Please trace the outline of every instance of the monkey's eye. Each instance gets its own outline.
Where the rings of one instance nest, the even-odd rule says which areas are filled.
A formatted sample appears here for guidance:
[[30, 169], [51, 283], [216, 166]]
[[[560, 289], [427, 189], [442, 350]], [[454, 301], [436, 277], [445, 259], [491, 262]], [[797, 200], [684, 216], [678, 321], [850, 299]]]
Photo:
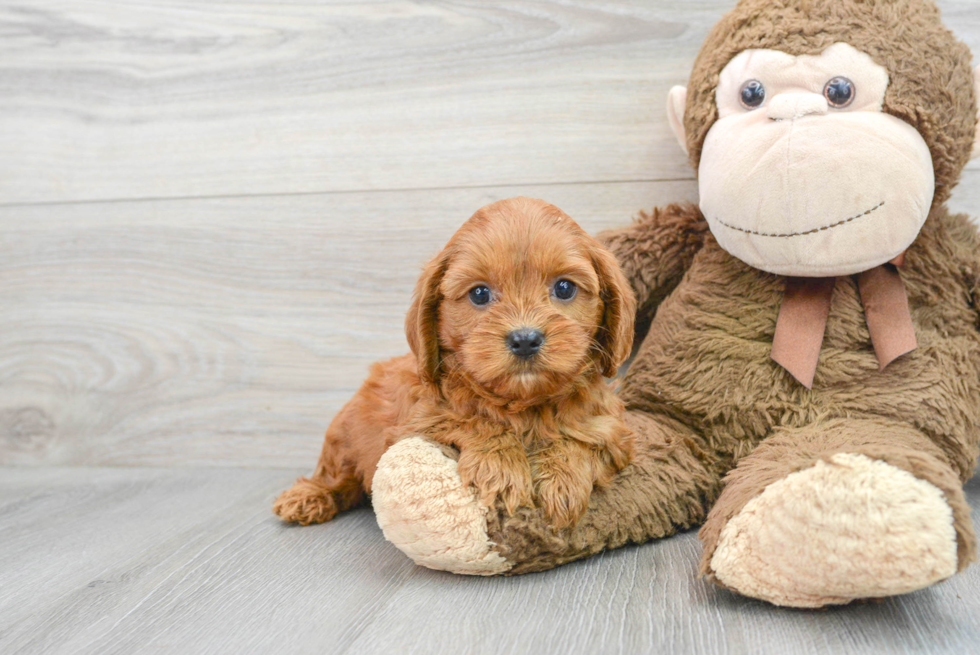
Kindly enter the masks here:
[[824, 89], [824, 95], [830, 105], [836, 108], [842, 108], [848, 106], [853, 100], [855, 95], [853, 83], [845, 77], [835, 77], [828, 82]]
[[740, 101], [743, 107], [750, 109], [754, 109], [762, 105], [765, 99], [765, 88], [763, 84], [757, 80], [751, 80], [744, 83], [740, 90]]
[[469, 298], [472, 304], [478, 306], [483, 306], [490, 302], [491, 296], [491, 290], [485, 285], [479, 285], [469, 290]]
[[574, 282], [566, 279], [559, 279], [554, 285], [553, 290], [555, 297], [561, 300], [570, 300], [576, 295], [577, 287]]

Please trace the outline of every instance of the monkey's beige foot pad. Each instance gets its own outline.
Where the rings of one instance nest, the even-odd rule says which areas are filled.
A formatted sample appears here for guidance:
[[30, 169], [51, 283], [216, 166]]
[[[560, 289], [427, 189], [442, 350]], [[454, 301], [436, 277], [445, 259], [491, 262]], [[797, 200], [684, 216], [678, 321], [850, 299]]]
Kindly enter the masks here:
[[955, 574], [957, 566], [957, 545], [952, 513], [939, 488], [885, 462], [856, 454], [839, 454], [769, 485], [726, 524], [710, 563], [717, 581], [743, 594], [783, 606], [810, 607], [846, 603], [856, 599], [885, 597], [920, 589]]
[[372, 502], [377, 520], [386, 538], [419, 565], [460, 574], [493, 575], [506, 572], [513, 565], [493, 550], [487, 533], [487, 508], [479, 502], [474, 488], [463, 485], [458, 473], [456, 460], [446, 455], [438, 444], [420, 437], [409, 437], [391, 446], [380, 459], [372, 484]]

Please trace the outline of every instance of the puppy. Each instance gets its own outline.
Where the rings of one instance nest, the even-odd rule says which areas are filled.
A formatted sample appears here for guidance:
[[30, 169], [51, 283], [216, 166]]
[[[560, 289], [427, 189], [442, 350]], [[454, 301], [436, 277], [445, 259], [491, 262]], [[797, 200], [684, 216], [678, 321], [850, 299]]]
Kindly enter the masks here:
[[516, 198], [493, 203], [476, 212], [422, 272], [406, 321], [406, 333], [412, 353], [373, 365], [366, 382], [329, 425], [316, 471], [310, 478], [301, 478], [277, 499], [273, 510], [285, 520], [305, 525], [326, 521], [366, 500], [378, 460], [388, 446], [406, 435], [423, 435], [459, 450], [458, 470], [463, 483], [472, 484], [486, 505], [502, 501], [508, 512], [538, 503], [557, 528], [573, 525], [585, 511], [594, 485], [604, 485], [630, 461], [634, 438], [622, 419], [624, 408], [602, 376], [612, 377], [631, 352], [636, 301], [613, 256], [558, 208], [539, 200]]

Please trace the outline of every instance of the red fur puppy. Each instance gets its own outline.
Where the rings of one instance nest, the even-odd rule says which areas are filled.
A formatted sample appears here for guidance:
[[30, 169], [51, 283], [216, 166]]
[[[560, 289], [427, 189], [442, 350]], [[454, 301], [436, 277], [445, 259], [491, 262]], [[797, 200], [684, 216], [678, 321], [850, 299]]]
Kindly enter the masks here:
[[374, 364], [367, 381], [330, 424], [315, 474], [300, 480], [276, 500], [274, 511], [285, 520], [305, 525], [326, 521], [364, 501], [383, 450], [402, 437], [418, 433], [459, 450], [459, 473], [464, 483], [472, 484], [487, 505], [501, 499], [509, 511], [538, 501], [557, 528], [574, 524], [586, 509], [594, 485], [606, 485], [631, 459], [633, 436], [622, 420], [624, 408], [602, 376], [613, 376], [631, 350], [635, 309], [634, 297], [613, 256], [558, 208], [538, 200], [518, 198], [496, 202], [477, 211], [422, 272], [405, 324], [412, 354]]

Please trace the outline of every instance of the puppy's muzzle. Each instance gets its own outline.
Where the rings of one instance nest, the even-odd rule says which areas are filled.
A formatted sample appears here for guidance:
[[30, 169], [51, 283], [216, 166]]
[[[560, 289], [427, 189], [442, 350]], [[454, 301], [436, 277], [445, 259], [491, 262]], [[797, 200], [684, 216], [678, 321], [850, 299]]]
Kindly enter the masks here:
[[506, 337], [506, 344], [508, 348], [513, 354], [522, 359], [530, 359], [538, 353], [544, 342], [544, 334], [539, 330], [531, 328], [520, 328], [510, 332]]

